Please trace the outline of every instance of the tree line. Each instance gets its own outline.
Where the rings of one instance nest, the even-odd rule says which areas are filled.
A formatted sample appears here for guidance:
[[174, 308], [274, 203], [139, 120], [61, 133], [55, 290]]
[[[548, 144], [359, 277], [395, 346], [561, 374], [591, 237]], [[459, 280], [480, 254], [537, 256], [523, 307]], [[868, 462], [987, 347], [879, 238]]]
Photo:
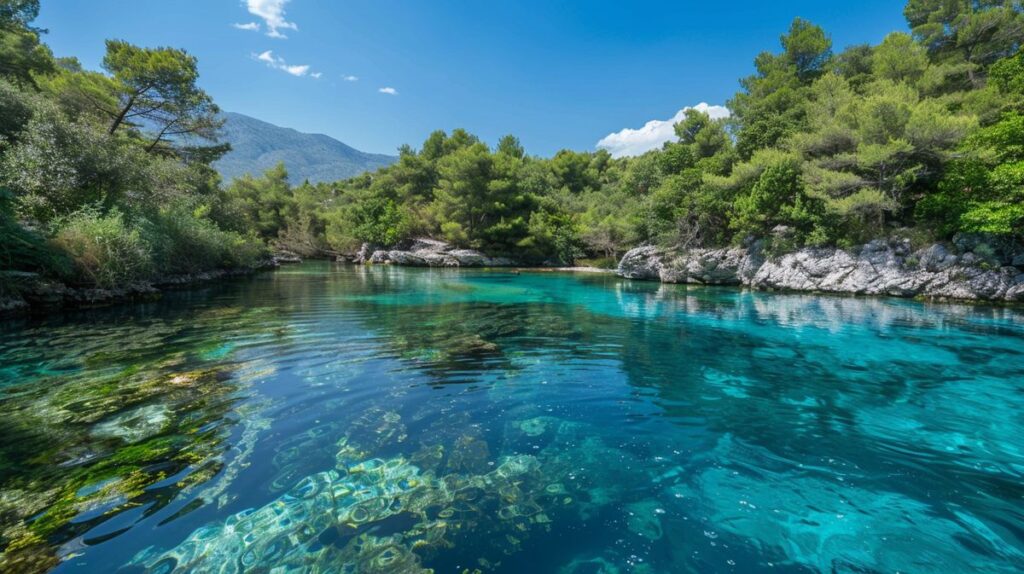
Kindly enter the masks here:
[[639, 157], [614, 158], [606, 151], [561, 151], [548, 159], [528, 155], [516, 137], [505, 136], [492, 148], [465, 130], [432, 133], [418, 149], [404, 145], [394, 165], [337, 183], [291, 185], [284, 166], [224, 184], [210, 165], [229, 150], [217, 141], [221, 121], [217, 105], [199, 86], [195, 57], [174, 48], [144, 48], [109, 40], [101, 72], [85, 70], [76, 59], [54, 57], [41, 39], [46, 31], [33, 27], [39, 0], [0, 0], [0, 268], [35, 272], [79, 282], [107, 285], [158, 274], [250, 265], [273, 248], [311, 255], [352, 252], [364, 243], [390, 247], [424, 235], [530, 263], [570, 263], [586, 257], [611, 262], [636, 245], [655, 244], [678, 248], [742, 245], [759, 238], [777, 252], [809, 245], [851, 246], [898, 233], [922, 242], [950, 240], [958, 234], [980, 234], [997, 249], [1015, 249], [1024, 233], [1024, 9], [1019, 2], [909, 0], [904, 11], [910, 32], [893, 32], [877, 45], [855, 45], [836, 53], [825, 30], [798, 17], [776, 47], [755, 57], [755, 73], [740, 80], [740, 91], [727, 103], [732, 117], [719, 120], [693, 109], [675, 127], [675, 140]]
[[531, 261], [571, 262], [582, 257], [614, 259], [638, 244], [656, 244], [679, 248], [737, 245], [761, 238], [777, 252], [809, 245], [851, 246], [900, 233], [920, 243], [949, 240], [958, 234], [984, 234], [986, 240], [1009, 249], [1019, 245], [1024, 228], [1024, 62], [1024, 17], [1020, 3], [999, 1], [945, 2], [910, 0], [904, 11], [911, 32], [893, 32], [877, 45], [855, 45], [836, 53], [825, 30], [798, 17], [780, 40], [779, 49], [757, 55], [754, 74], [741, 80], [741, 90], [727, 103], [732, 117], [718, 120], [692, 109], [675, 128], [676, 139], [640, 157], [614, 158], [606, 151], [586, 152], [562, 151], [550, 158], [529, 157], [514, 136], [503, 137], [493, 149], [463, 130], [432, 133], [419, 149], [403, 147], [396, 165], [341, 182], [287, 189], [284, 173], [279, 168], [260, 178], [239, 180], [226, 190], [236, 213], [248, 213], [238, 230], [257, 226], [267, 238], [286, 236], [314, 249], [352, 251], [365, 242], [387, 247], [417, 236], [433, 236], [460, 245]]

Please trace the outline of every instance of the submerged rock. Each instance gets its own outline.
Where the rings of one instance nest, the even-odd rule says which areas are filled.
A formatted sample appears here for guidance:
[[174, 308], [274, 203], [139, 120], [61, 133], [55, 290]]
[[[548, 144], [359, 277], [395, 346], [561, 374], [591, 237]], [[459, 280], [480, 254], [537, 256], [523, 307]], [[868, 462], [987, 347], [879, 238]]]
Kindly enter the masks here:
[[807, 248], [780, 256], [765, 258], [757, 244], [747, 248], [717, 249], [697, 249], [674, 253], [651, 246], [637, 248], [625, 254], [618, 268], [618, 275], [632, 279], [658, 280], [665, 283], [688, 283], [722, 285], [742, 285], [764, 290], [808, 291], [845, 294], [997, 301], [1024, 301], [1024, 272], [1013, 266], [996, 267], [985, 257], [967, 251], [958, 255], [937, 244], [913, 253], [905, 240], [882, 241], [877, 239], [856, 250], [829, 248]]

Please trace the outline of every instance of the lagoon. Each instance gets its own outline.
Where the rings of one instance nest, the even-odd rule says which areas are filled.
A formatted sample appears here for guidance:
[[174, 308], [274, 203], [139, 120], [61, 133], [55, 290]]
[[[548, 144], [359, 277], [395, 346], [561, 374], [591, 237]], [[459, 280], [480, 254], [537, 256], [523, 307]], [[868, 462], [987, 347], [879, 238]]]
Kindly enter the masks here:
[[686, 572], [1019, 572], [1024, 559], [1024, 309], [784, 294], [625, 281], [608, 275], [360, 267], [310, 261], [252, 278], [167, 295], [160, 301], [1, 324], [0, 334], [0, 516], [1, 570], [17, 572], [342, 572], [534, 573], [587, 574]]

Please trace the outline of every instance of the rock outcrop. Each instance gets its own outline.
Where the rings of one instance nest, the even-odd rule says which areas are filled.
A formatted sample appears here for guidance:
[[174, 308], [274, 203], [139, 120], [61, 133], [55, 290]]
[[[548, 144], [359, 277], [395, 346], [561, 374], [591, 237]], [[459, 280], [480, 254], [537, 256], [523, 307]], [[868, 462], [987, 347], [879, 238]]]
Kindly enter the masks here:
[[387, 264], [418, 267], [505, 267], [517, 265], [511, 259], [499, 257], [490, 257], [478, 251], [465, 249], [455, 249], [449, 244], [442, 241], [424, 238], [415, 240], [402, 248], [385, 249], [365, 243], [354, 256], [346, 259], [362, 264]]
[[764, 257], [760, 243], [750, 247], [712, 250], [698, 249], [677, 253], [650, 246], [641, 247], [626, 253], [619, 266], [618, 275], [632, 279], [657, 280], [667, 283], [690, 283], [716, 285], [742, 285], [761, 290], [781, 290], [959, 300], [1010, 301], [1024, 302], [1024, 271], [1013, 258], [1014, 265], [1001, 266], [989, 258], [970, 251], [954, 253], [942, 245], [935, 245], [912, 253], [907, 240], [877, 241], [851, 251], [832, 248], [807, 248], [777, 257]]

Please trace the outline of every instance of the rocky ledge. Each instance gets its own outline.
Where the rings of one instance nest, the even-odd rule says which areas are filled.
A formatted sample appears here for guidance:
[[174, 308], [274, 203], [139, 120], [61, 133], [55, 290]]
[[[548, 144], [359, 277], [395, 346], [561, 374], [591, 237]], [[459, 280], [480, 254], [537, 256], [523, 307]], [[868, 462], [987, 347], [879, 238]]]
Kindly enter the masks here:
[[507, 267], [517, 265], [510, 259], [499, 257], [491, 257], [475, 250], [453, 248], [449, 243], [431, 239], [417, 239], [406, 245], [390, 249], [383, 249], [365, 243], [357, 254], [342, 259], [360, 264], [387, 264], [420, 267]]
[[780, 256], [766, 257], [760, 243], [747, 248], [703, 249], [675, 252], [649, 246], [637, 248], [627, 253], [620, 262], [617, 273], [624, 278], [662, 281], [666, 283], [687, 283], [721, 285], [741, 285], [762, 290], [786, 290], [861, 295], [880, 295], [948, 300], [968, 300], [1024, 302], [1024, 257], [1012, 259], [1013, 265], [1001, 265], [981, 249], [976, 253], [970, 250], [971, 246], [950, 249], [938, 244], [913, 252], [907, 240], [875, 240], [858, 249], [808, 248]]
[[178, 289], [229, 278], [250, 275], [258, 271], [276, 268], [281, 264], [274, 258], [255, 267], [238, 269], [216, 270], [186, 275], [165, 276], [146, 281], [137, 281], [111, 288], [81, 287], [69, 286], [60, 282], [43, 278], [34, 273], [6, 272], [7, 279], [17, 284], [17, 294], [0, 295], [0, 316], [48, 310], [101, 307], [123, 302], [156, 298], [165, 290]]

